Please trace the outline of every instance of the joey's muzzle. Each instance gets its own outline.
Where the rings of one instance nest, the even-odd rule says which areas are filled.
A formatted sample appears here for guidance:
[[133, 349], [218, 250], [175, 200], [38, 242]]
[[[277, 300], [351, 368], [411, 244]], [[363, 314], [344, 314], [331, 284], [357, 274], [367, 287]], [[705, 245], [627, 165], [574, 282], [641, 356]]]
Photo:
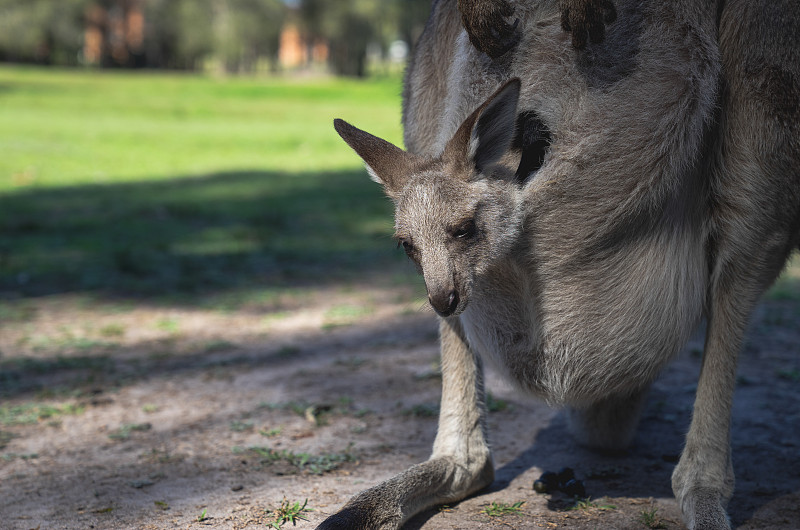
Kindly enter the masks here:
[[457, 291], [453, 289], [454, 290], [445, 290], [435, 293], [428, 292], [428, 298], [431, 305], [438, 315], [445, 317], [453, 315], [456, 311], [460, 302], [460, 298]]

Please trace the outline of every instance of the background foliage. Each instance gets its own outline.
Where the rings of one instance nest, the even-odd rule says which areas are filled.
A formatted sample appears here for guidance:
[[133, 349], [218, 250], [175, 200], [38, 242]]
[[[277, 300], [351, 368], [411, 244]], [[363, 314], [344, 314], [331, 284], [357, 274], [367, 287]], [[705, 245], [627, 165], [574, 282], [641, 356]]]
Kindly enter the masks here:
[[[398, 39], [412, 43], [421, 31], [430, 7], [430, 0], [354, 0], [345, 2], [317, 0], [98, 0], [0, 0], [0, 61], [24, 62], [68, 66], [96, 63], [100, 66], [164, 68], [198, 70], [211, 62], [228, 72], [252, 72], [264, 61], [275, 71], [282, 31], [289, 25], [299, 28], [305, 45], [310, 48], [321, 41], [329, 47], [328, 63], [335, 73], [363, 76], [368, 49], [384, 57], [391, 42]], [[86, 54], [87, 30], [93, 28], [107, 36], [99, 60]], [[123, 29], [131, 14], [141, 15], [144, 23], [142, 40]]]

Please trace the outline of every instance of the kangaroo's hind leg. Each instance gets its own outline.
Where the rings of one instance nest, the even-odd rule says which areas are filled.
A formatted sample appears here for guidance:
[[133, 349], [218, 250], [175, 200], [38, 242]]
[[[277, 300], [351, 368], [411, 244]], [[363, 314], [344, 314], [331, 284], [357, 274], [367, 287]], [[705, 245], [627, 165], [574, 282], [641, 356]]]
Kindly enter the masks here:
[[800, 144], [796, 132], [800, 117], [796, 104], [800, 91], [795, 80], [800, 78], [800, 53], [793, 39], [800, 29], [800, 21], [793, 2], [733, 0], [726, 4], [720, 23], [720, 49], [722, 53], [724, 85], [718, 141], [712, 173], [711, 231], [709, 254], [712, 261], [708, 307], [708, 327], [703, 360], [691, 425], [684, 450], [672, 478], [673, 489], [688, 527], [717, 530], [729, 528], [725, 507], [732, 494], [734, 482], [730, 450], [731, 406], [736, 374], [736, 362], [750, 315], [760, 296], [778, 275], [791, 251], [797, 246], [800, 226]]
[[414, 466], [390, 479], [355, 496], [337, 513], [324, 520], [318, 529], [396, 529], [412, 516], [431, 506], [460, 500], [490, 484], [494, 477], [493, 463], [486, 439], [486, 411], [484, 401], [483, 376], [481, 362], [467, 347], [459, 321], [451, 317], [440, 322], [443, 390], [438, 432], [430, 460]]

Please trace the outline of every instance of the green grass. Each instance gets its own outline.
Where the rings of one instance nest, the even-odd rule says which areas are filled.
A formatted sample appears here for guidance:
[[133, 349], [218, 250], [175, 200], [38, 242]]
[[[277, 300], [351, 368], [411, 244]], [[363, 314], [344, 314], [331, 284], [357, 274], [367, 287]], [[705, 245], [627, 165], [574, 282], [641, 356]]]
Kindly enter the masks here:
[[492, 518], [503, 517], [507, 515], [519, 515], [522, 511], [522, 506], [524, 505], [524, 501], [520, 501], [513, 503], [495, 502], [493, 501], [492, 503], [480, 512]]
[[[370, 182], [357, 156], [338, 138], [331, 120], [339, 116], [395, 142], [400, 142], [400, 78], [360, 81], [322, 78], [305, 80], [275, 78], [219, 79], [191, 75], [46, 69], [0, 66], [0, 261], [0, 290], [18, 299], [51, 294], [83, 292], [196, 302], [220, 292], [217, 302], [232, 310], [244, 302], [278, 310], [281, 293], [295, 285], [315, 286], [327, 282], [361, 278], [365, 270], [396, 275], [403, 258], [391, 248], [391, 205], [377, 185]], [[0, 313], [25, 316], [24, 306], [2, 302]], [[109, 336], [118, 336], [121, 330], [109, 329]]]
[[161, 180], [175, 176], [272, 169], [298, 173], [350, 169], [356, 166], [353, 156], [333, 131], [332, 120], [338, 116], [395, 142], [400, 142], [399, 111], [400, 78], [364, 81], [319, 78], [307, 80], [276, 78], [219, 78], [182, 74], [66, 70], [0, 66], [0, 100], [4, 109], [0, 121], [0, 141], [4, 155], [0, 161], [0, 190], [13, 190], [29, 186], [50, 187], [146, 180]]
[[339, 468], [342, 464], [354, 461], [355, 457], [349, 448], [343, 453], [328, 453], [317, 455], [306, 453], [296, 453], [286, 450], [276, 450], [268, 447], [258, 446], [252, 446], [245, 448], [236, 445], [231, 451], [237, 455], [250, 455], [256, 457], [261, 465], [274, 465], [279, 464], [282, 473], [304, 473], [314, 475], [321, 475]]
[[611, 510], [615, 510], [617, 507], [614, 505], [606, 503], [602, 503], [598, 501], [593, 501], [589, 498], [582, 499], [577, 499], [574, 505], [573, 505], [568, 509], [576, 511], [585, 510], [595, 508], [604, 511]]
[[654, 529], [663, 529], [667, 527], [657, 514], [659, 508], [653, 507], [654, 508], [643, 510], [640, 514], [640, 520], [647, 528]]
[[38, 423], [41, 420], [51, 419], [66, 415], [77, 415], [82, 413], [86, 408], [82, 405], [68, 403], [61, 404], [25, 403], [17, 405], [0, 406], [0, 425], [6, 426], [30, 424]]
[[284, 498], [280, 507], [273, 511], [274, 521], [268, 524], [268, 528], [279, 530], [287, 523], [291, 522], [294, 527], [299, 520], [307, 520], [303, 515], [303, 513], [312, 511], [314, 510], [307, 508], [308, 500], [307, 498], [302, 505], [298, 502], [292, 503], [285, 498]]
[[142, 423], [140, 424], [124, 424], [117, 429], [108, 434], [108, 437], [113, 440], [123, 441], [128, 440], [133, 432], [142, 432], [149, 431], [153, 426], [149, 423]]

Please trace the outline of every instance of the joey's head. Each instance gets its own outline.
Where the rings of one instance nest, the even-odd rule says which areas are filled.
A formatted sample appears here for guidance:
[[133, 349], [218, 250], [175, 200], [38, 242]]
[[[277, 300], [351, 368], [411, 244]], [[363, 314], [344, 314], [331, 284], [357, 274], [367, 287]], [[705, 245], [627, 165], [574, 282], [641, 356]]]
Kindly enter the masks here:
[[344, 140], [362, 157], [373, 180], [381, 184], [395, 204], [395, 238], [423, 275], [431, 305], [443, 317], [458, 315], [467, 307], [475, 287], [492, 266], [506, 258], [520, 234], [523, 214], [520, 199], [520, 189], [512, 170], [499, 162], [509, 150], [514, 136], [520, 81], [514, 78], [505, 84], [466, 119], [437, 158], [424, 158], [404, 151], [341, 120], [335, 120], [335, 128]]

